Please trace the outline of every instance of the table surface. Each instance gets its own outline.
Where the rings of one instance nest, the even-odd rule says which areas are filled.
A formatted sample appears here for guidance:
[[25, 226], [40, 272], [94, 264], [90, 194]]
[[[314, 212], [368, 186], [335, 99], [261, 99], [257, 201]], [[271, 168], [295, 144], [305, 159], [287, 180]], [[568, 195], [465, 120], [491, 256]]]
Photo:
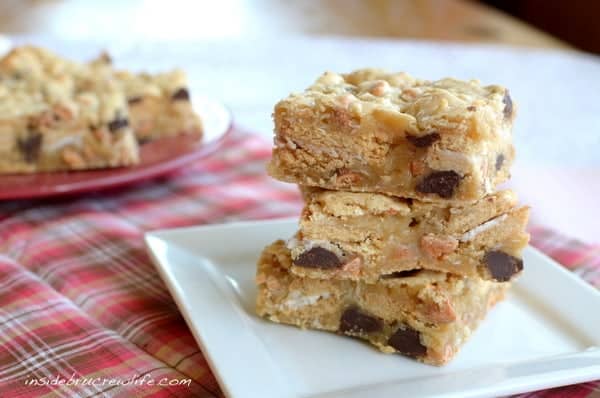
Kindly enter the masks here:
[[[135, 36], [150, 40], [154, 39], [173, 40], [178, 39], [235, 38], [289, 34], [331, 35], [388, 38], [408, 38], [493, 43], [544, 48], [570, 48], [565, 43], [507, 15], [478, 3], [461, 0], [326, 0], [322, 1], [240, 0], [202, 1], [170, 0], [167, 7], [161, 0], [132, 0], [125, 2], [58, 0], [3, 0], [0, 4], [0, 32], [8, 34], [41, 34], [82, 39], [130, 39]], [[117, 26], [127, 26], [126, 32]]]

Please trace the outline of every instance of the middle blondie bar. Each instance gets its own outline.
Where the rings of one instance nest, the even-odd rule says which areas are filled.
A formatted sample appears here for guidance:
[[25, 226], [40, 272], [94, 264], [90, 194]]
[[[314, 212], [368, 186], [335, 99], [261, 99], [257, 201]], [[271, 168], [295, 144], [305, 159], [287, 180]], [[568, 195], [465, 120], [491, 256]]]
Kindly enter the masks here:
[[378, 194], [333, 191], [304, 187], [303, 192], [306, 203], [300, 219], [300, 229], [296, 236], [288, 242], [293, 261], [292, 272], [299, 275], [317, 278], [331, 278], [376, 281], [383, 276], [415, 269], [429, 269], [467, 276], [499, 281], [508, 281], [522, 270], [521, 252], [528, 242], [529, 236], [525, 230], [529, 209], [525, 207], [518, 207], [516, 195], [510, 190], [496, 192], [468, 205], [455, 205], [439, 203], [428, 203]]

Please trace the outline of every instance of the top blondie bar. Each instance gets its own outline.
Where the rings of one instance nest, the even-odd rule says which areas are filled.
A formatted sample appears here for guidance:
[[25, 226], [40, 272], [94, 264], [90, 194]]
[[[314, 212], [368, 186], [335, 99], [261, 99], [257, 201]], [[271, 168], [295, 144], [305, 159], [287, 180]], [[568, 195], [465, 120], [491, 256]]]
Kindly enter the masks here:
[[274, 111], [275, 133], [273, 156], [268, 168], [271, 176], [284, 181], [337, 190], [381, 193], [426, 201], [444, 201], [467, 202], [474, 201], [494, 191], [496, 186], [509, 178], [514, 155], [512, 143], [512, 126], [515, 110], [507, 89], [496, 85], [484, 86], [477, 81], [462, 81], [448, 78], [436, 81], [418, 80], [405, 73], [389, 73], [375, 69], [363, 69], [348, 74], [326, 73], [303, 93], [291, 95], [277, 104]]

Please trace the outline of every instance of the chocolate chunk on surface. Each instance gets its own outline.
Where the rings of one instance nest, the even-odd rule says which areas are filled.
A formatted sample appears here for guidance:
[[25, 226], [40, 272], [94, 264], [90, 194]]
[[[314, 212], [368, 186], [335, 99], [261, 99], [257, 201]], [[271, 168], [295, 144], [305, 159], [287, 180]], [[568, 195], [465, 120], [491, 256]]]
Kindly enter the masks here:
[[498, 171], [501, 169], [504, 162], [505, 158], [503, 154], [498, 154], [496, 158], [495, 167], [496, 171]]
[[108, 129], [112, 132], [114, 132], [129, 125], [128, 119], [117, 116], [116, 118], [108, 123]]
[[428, 175], [419, 182], [416, 187], [416, 190], [422, 193], [434, 193], [443, 198], [447, 199], [452, 197], [455, 189], [458, 185], [461, 178], [459, 174], [451, 170], [449, 171], [437, 171]]
[[415, 358], [426, 355], [427, 349], [420, 341], [420, 333], [407, 325], [402, 325], [388, 340], [388, 344], [398, 351], [401, 354]]
[[503, 102], [505, 106], [503, 111], [505, 119], [509, 119], [512, 115], [513, 111], [513, 104], [508, 90], [507, 89], [503, 98]]
[[498, 281], [501, 282], [509, 281], [512, 276], [523, 270], [523, 261], [520, 259], [501, 251], [489, 251], [484, 257], [484, 261], [493, 278]]
[[18, 139], [17, 145], [19, 149], [23, 154], [25, 161], [29, 163], [36, 161], [39, 155], [43, 137], [40, 132], [31, 132], [27, 137]]
[[315, 247], [303, 253], [293, 261], [294, 265], [303, 267], [327, 269], [342, 267], [342, 263], [336, 254], [326, 249], [319, 247]]
[[440, 139], [440, 136], [438, 132], [433, 132], [426, 135], [421, 136], [417, 136], [409, 134], [406, 134], [406, 139], [410, 142], [415, 146], [421, 148], [428, 147], [432, 145], [432, 144]]
[[133, 96], [135, 97], [131, 97], [127, 100], [129, 105], [131, 105], [139, 103], [142, 101], [142, 97], [140, 96]]
[[353, 306], [346, 309], [341, 317], [339, 329], [340, 332], [345, 333], [357, 334], [378, 332], [383, 329], [383, 322], [380, 318], [364, 313], [358, 308]]
[[172, 100], [180, 100], [189, 101], [190, 99], [189, 91], [185, 88], [179, 88], [172, 96]]

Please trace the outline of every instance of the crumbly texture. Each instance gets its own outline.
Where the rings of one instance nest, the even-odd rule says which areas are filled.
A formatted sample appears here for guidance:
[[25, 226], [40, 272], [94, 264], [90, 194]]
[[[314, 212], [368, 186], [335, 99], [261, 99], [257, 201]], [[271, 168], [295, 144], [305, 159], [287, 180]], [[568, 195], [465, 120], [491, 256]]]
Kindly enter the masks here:
[[104, 56], [88, 64], [82, 64], [61, 58], [41, 48], [27, 46], [14, 49], [0, 60], [0, 173], [13, 173], [101, 168], [133, 165], [139, 162], [138, 142], [176, 133], [191, 133], [201, 136], [201, 124], [191, 107], [183, 73], [177, 71], [159, 75], [138, 75], [113, 70], [108, 57]]
[[427, 203], [378, 194], [331, 191], [315, 188], [304, 188], [303, 192], [306, 203], [300, 219], [300, 231], [288, 243], [293, 259], [292, 273], [317, 278], [342, 278], [374, 282], [386, 275], [414, 269], [428, 269], [499, 281], [507, 281], [517, 276], [523, 268], [521, 254], [529, 239], [526, 227], [529, 211], [528, 207], [518, 207], [516, 195], [510, 190], [499, 191], [468, 205], [454, 205], [439, 203]]
[[427, 201], [473, 201], [494, 191], [496, 186], [509, 178], [509, 170], [514, 157], [511, 132], [515, 109], [508, 91], [501, 86], [482, 86], [479, 82], [450, 79], [431, 81], [418, 80], [404, 73], [391, 74], [379, 70], [368, 69], [346, 74], [326, 73], [303, 93], [291, 95], [277, 104], [274, 111], [275, 133], [273, 156], [268, 168], [272, 176], [283, 181], [338, 190], [382, 193]]
[[133, 132], [128, 122], [128, 112], [126, 98], [120, 88], [113, 81], [93, 78], [83, 74], [83, 67], [65, 60], [52, 57], [43, 50], [31, 47], [22, 47], [14, 50], [0, 60], [0, 173], [12, 173], [100, 168], [132, 165], [138, 162], [138, 146]]
[[277, 241], [264, 250], [258, 262], [256, 281], [258, 286], [257, 313], [273, 322], [284, 323], [306, 328], [330, 331], [366, 340], [385, 353], [399, 353], [429, 364], [442, 365], [448, 362], [458, 351], [484, 317], [490, 307], [503, 298], [510, 283], [500, 283], [430, 271], [417, 271], [384, 279], [375, 284], [346, 280], [325, 280], [300, 277], [290, 272], [291, 262], [290, 254], [283, 241]]

